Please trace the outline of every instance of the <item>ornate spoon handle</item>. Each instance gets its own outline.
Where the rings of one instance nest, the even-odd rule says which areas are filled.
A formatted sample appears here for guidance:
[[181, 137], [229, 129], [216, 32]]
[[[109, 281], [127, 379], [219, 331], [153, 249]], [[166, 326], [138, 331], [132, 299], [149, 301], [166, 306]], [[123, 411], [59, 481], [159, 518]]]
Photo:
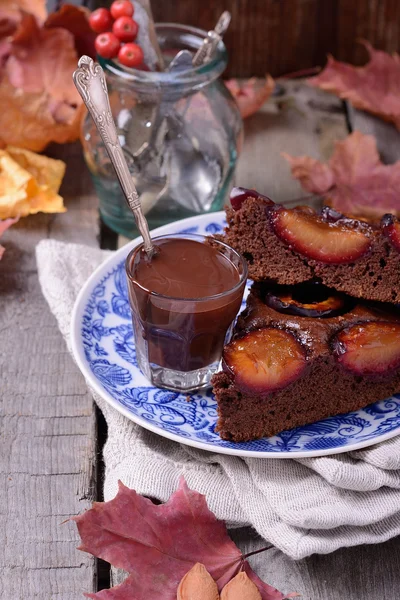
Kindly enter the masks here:
[[79, 60], [77, 69], [73, 74], [74, 83], [93, 119], [103, 141], [128, 204], [134, 215], [137, 226], [144, 240], [144, 249], [149, 256], [153, 255], [154, 249], [150, 235], [147, 221], [143, 214], [139, 197], [127, 165], [118, 137], [110, 106], [107, 88], [103, 68], [87, 56], [82, 56]]
[[193, 66], [199, 66], [211, 59], [218, 45], [229, 26], [231, 19], [231, 15], [228, 11], [224, 11], [220, 17], [214, 29], [208, 32], [206, 37], [195, 55], [193, 59]]

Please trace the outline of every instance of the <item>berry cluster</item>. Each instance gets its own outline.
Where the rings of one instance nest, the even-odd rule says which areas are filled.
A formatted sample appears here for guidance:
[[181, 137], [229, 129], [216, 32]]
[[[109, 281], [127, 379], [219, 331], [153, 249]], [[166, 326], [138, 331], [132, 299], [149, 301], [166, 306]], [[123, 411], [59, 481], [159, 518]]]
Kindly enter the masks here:
[[119, 58], [118, 59], [122, 65], [133, 68], [145, 68], [143, 63], [144, 59], [142, 48], [134, 42], [137, 36], [139, 27], [138, 24], [132, 17], [134, 13], [134, 7], [129, 0], [115, 0], [112, 4], [109, 10], [105, 8], [100, 8], [96, 10], [90, 15], [89, 22], [91, 29], [98, 34], [95, 41], [95, 47], [98, 54], [105, 59]]

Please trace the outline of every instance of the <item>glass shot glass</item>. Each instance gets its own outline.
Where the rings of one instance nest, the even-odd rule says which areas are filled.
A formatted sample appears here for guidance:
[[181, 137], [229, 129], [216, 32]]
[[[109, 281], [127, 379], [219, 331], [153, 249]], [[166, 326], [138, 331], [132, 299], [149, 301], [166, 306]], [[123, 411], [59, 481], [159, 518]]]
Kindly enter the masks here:
[[[171, 297], [160, 294], [146, 288], [136, 279], [135, 272], [143, 247], [142, 243], [131, 251], [126, 260], [126, 269], [135, 340], [137, 362], [142, 372], [155, 386], [181, 392], [188, 392], [208, 387], [212, 376], [219, 368], [223, 347], [231, 338], [235, 318], [240, 308], [247, 278], [247, 266], [240, 254], [223, 242], [213, 239], [212, 246], [228, 260], [237, 272], [235, 284], [229, 289], [214, 295], [193, 298]], [[174, 238], [194, 240], [203, 243], [207, 243], [207, 236], [187, 234], [177, 234], [152, 238], [154, 242]], [[196, 272], [196, 263], [192, 269]]]

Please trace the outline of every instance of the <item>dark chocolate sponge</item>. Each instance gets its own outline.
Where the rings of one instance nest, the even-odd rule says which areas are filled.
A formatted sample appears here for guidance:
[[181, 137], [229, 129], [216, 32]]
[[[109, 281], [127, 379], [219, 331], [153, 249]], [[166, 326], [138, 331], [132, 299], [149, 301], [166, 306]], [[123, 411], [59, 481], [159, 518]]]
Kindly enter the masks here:
[[[310, 208], [296, 209], [285, 209], [252, 191], [247, 191], [248, 196], [244, 191], [239, 201], [237, 195], [232, 197], [234, 208], [226, 209], [228, 226], [220, 238], [241, 253], [248, 262], [250, 278], [256, 281], [270, 280], [279, 284], [294, 284], [315, 279], [319, 280], [327, 286], [355, 297], [382, 302], [400, 303], [400, 246], [396, 243], [395, 234], [399, 238], [400, 225], [397, 221], [392, 227], [393, 232], [388, 230], [388, 215], [379, 226], [375, 227], [344, 217], [328, 209], [320, 216]], [[294, 234], [286, 226], [286, 221], [296, 216], [302, 217], [306, 214], [308, 219], [325, 220], [331, 231], [335, 233], [342, 223], [345, 230], [343, 235], [349, 237], [349, 247], [352, 243], [350, 230], [354, 230], [357, 245], [353, 259], [349, 248], [345, 248], [343, 261], [337, 264], [337, 255], [333, 260], [316, 260], [313, 251], [314, 235], [309, 234], [310, 247], [308, 252], [306, 236], [303, 240], [301, 225], [296, 224], [297, 230]], [[365, 241], [361, 235], [365, 232]], [[292, 238], [297, 235], [299, 240]]]
[[[235, 330], [235, 339], [245, 342], [251, 333], [277, 328], [295, 337], [304, 349], [305, 367], [295, 380], [270, 393], [252, 392], [238, 383], [242, 362], [236, 372], [225, 365], [224, 371], [216, 374], [212, 379], [213, 389], [218, 405], [218, 432], [223, 439], [239, 442], [274, 435], [284, 430], [312, 423], [331, 416], [356, 410], [376, 401], [389, 397], [400, 390], [400, 314], [391, 306], [357, 303], [349, 299], [342, 304], [342, 314], [337, 314], [337, 302], [335, 316], [326, 315], [324, 299], [318, 298], [324, 318], [301, 316], [278, 311], [264, 303], [268, 293], [278, 294], [279, 288], [257, 283], [253, 285], [244, 313], [239, 317]], [[384, 340], [383, 344], [394, 339], [390, 356], [383, 356], [384, 370], [379, 355], [374, 354], [360, 363], [357, 357], [357, 337], [370, 330], [377, 336], [381, 330], [389, 330], [391, 337]], [[248, 381], [251, 388], [252, 376], [250, 372]], [[287, 295], [287, 287], [282, 294]]]

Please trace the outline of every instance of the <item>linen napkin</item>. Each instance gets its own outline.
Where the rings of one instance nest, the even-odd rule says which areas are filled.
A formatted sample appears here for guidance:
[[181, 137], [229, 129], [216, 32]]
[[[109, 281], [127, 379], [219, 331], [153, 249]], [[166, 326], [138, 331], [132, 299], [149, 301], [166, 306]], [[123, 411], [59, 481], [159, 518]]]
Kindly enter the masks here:
[[[314, 553], [329, 553], [339, 548], [368, 543], [378, 543], [400, 534], [400, 436], [370, 448], [355, 452], [319, 458], [297, 459], [246, 459], [198, 450], [163, 438], [131, 422], [93, 393], [94, 398], [104, 415], [108, 425], [108, 438], [104, 448], [105, 475], [104, 488], [105, 501], [116, 495], [118, 478], [140, 493], [166, 501], [177, 487], [180, 476], [184, 475], [189, 486], [206, 495], [209, 506], [219, 518], [227, 521], [229, 526], [236, 527], [250, 525], [264, 538], [294, 559], [300, 559]], [[37, 247], [36, 253], [41, 287], [68, 346], [71, 313], [75, 299], [80, 289], [92, 272], [110, 253], [89, 247], [50, 240], [42, 240]]]

